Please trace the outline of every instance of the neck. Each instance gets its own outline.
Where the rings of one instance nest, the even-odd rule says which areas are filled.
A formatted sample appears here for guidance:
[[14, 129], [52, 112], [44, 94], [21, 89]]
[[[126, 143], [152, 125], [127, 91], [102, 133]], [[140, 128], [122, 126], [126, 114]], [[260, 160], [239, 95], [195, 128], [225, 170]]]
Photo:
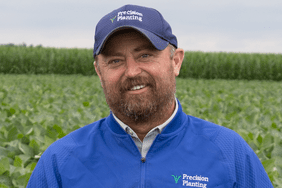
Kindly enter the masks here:
[[170, 118], [174, 111], [176, 106], [175, 101], [175, 99], [173, 99], [173, 101], [168, 102], [165, 106], [154, 114], [152, 114], [148, 120], [144, 122], [139, 122], [137, 123], [133, 121], [129, 118], [125, 116], [118, 112], [114, 112], [115, 116], [119, 119], [125, 124], [129, 126], [137, 135], [142, 142], [147, 133], [155, 127], [162, 124], [167, 120]]

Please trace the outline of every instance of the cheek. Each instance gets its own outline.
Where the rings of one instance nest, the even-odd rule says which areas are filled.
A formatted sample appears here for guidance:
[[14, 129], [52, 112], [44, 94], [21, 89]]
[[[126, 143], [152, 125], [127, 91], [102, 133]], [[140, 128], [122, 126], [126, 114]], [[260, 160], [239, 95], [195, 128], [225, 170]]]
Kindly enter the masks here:
[[172, 70], [167, 67], [157, 67], [159, 68], [151, 69], [149, 73], [152, 76], [156, 83], [156, 87], [159, 88], [168, 87], [166, 86], [170, 85], [174, 75], [172, 71], [174, 70]]
[[174, 76], [174, 69], [171, 63], [172, 62], [165, 62], [164, 64], [160, 65], [159, 64], [156, 68], [155, 66], [154, 73], [155, 74], [159, 75], [159, 77], [163, 77], [161, 78], [166, 79], [172, 76], [173, 74]]
[[108, 72], [106, 75], [108, 76], [104, 77], [104, 82], [107, 88], [108, 89], [109, 89], [113, 90], [117, 88], [120, 82], [121, 75], [119, 74], [117, 73], [119, 72]]

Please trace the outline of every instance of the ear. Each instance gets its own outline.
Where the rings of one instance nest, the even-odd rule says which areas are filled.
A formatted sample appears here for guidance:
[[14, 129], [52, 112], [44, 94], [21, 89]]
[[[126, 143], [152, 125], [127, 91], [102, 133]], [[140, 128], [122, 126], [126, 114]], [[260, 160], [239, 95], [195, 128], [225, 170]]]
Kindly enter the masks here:
[[97, 64], [95, 60], [94, 63], [93, 62], [95, 70], [97, 74], [99, 77], [102, 88], [103, 87], [101, 74]]
[[176, 77], [177, 75], [178, 77], [181, 67], [184, 57], [184, 50], [180, 48], [177, 48], [175, 51], [173, 58], [174, 72]]

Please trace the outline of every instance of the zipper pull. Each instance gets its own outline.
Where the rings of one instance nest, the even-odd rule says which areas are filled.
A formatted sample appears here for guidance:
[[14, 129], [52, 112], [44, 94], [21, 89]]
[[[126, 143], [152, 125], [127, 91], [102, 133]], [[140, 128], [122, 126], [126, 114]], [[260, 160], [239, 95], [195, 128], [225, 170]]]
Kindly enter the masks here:
[[141, 159], [142, 163], [145, 163], [146, 159], [147, 158], [143, 157]]

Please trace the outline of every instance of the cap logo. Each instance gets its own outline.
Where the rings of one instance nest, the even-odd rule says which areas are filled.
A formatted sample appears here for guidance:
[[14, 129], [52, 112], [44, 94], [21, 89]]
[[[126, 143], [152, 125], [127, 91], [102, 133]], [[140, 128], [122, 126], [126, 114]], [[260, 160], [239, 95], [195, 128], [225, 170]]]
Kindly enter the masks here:
[[112, 22], [113, 24], [113, 22], [116, 17], [116, 15], [114, 18], [110, 19]]
[[[143, 14], [136, 11], [129, 10], [127, 11], [122, 11], [118, 12], [117, 17], [117, 21], [124, 20], [136, 20], [142, 22]], [[113, 22], [116, 17], [116, 15], [114, 18], [110, 19], [112, 22], [113, 24]]]

